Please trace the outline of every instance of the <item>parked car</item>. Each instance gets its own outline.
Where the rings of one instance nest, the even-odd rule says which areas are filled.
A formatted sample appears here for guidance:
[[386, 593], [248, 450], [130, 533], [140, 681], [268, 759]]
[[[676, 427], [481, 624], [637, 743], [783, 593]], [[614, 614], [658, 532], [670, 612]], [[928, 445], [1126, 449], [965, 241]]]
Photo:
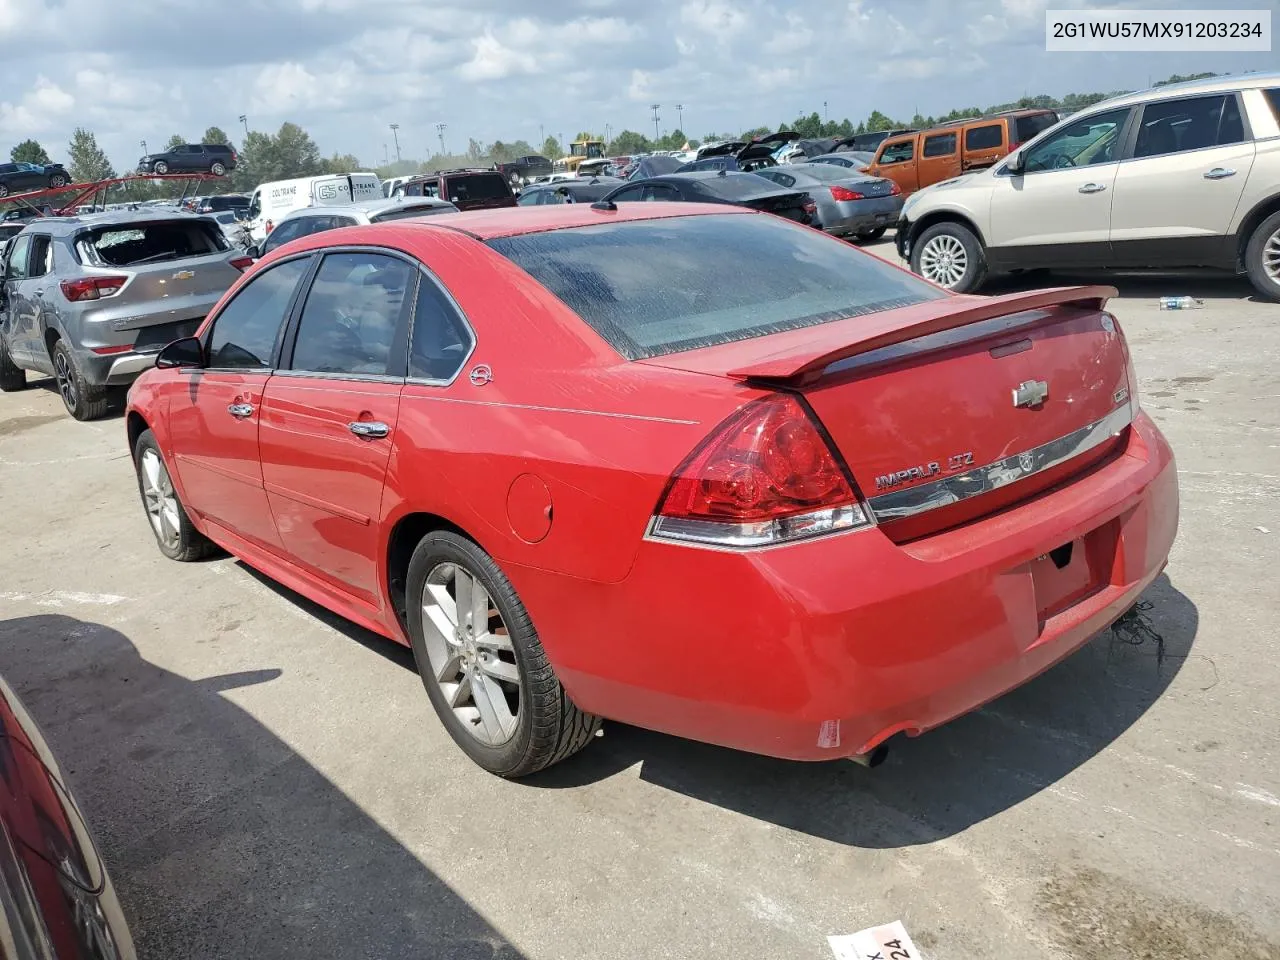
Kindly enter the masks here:
[[874, 158], [874, 154], [863, 151], [846, 151], [819, 155], [809, 158], [803, 162], [815, 164], [827, 164], [861, 171], [869, 166]]
[[545, 157], [538, 155], [528, 155], [507, 163], [495, 164], [494, 169], [506, 177], [514, 190], [518, 190], [526, 183], [540, 176], [550, 175], [553, 171], [552, 161]]
[[706, 203], [740, 206], [771, 213], [807, 225], [815, 221], [818, 209], [814, 201], [806, 192], [781, 187], [753, 174], [703, 171], [671, 174], [638, 181], [630, 181], [607, 194], [601, 202], [624, 203], [639, 201]]
[[341, 227], [389, 222], [397, 220], [458, 212], [458, 208], [451, 203], [432, 197], [410, 197], [399, 196], [389, 199], [363, 202], [338, 209], [330, 208], [304, 208], [286, 215], [262, 244], [249, 251], [255, 257], [264, 256], [286, 243], [301, 237]]
[[12, 162], [0, 164], [0, 197], [48, 189], [55, 189], [65, 186], [72, 180], [62, 164], [36, 164], [25, 162]]
[[776, 165], [778, 161], [774, 159], [774, 153], [782, 147], [799, 139], [799, 134], [784, 131], [755, 138], [749, 141], [737, 140], [720, 142], [699, 147], [696, 159], [679, 168], [679, 173], [691, 170], [720, 169], [750, 171], [756, 169]]
[[246, 225], [236, 210], [225, 210], [214, 213], [206, 214], [217, 222], [227, 241], [231, 246], [245, 248], [250, 244]]
[[817, 204], [816, 219], [825, 231], [839, 237], [854, 237], [863, 241], [877, 240], [898, 220], [903, 204], [900, 187], [892, 180], [867, 176], [845, 168], [824, 164], [791, 164], [757, 170], [754, 174], [786, 188], [805, 191]]
[[950, 289], [965, 292], [979, 289], [989, 274], [1034, 268], [1115, 269], [1204, 267], [1247, 274], [1261, 296], [1280, 299], [1280, 72], [1172, 84], [1098, 103], [1046, 131], [994, 168], [924, 189], [906, 202], [897, 233], [898, 250], [916, 272]]
[[251, 237], [254, 243], [261, 243], [282, 217], [295, 210], [307, 207], [330, 206], [345, 206], [352, 203], [377, 200], [382, 196], [381, 183], [376, 174], [355, 172], [346, 174], [329, 174], [263, 183], [252, 192], [247, 215]]
[[238, 156], [233, 146], [222, 144], [181, 144], [160, 153], [149, 154], [140, 158], [137, 168], [138, 173], [153, 173], [159, 175], [188, 172], [208, 172], [220, 177], [237, 168]]
[[304, 238], [264, 259], [226, 295], [196, 336], [170, 344], [131, 390], [126, 424], [146, 517], [163, 554], [189, 562], [219, 545], [300, 594], [378, 633], [412, 646], [430, 703], [459, 747], [491, 773], [520, 777], [564, 759], [592, 741], [601, 717], [748, 751], [801, 760], [879, 758], [889, 736], [932, 729], [1041, 673], [1127, 612], [1164, 568], [1178, 526], [1177, 473], [1171, 449], [1136, 401], [1137, 384], [1122, 331], [1105, 306], [1111, 287], [1080, 287], [983, 298], [956, 297], [844, 242], [741, 207], [663, 204], [573, 205], [428, 218], [404, 230], [362, 226]]
[[107, 412], [109, 387], [125, 386], [154, 362], [158, 350], [170, 341], [193, 334], [210, 309], [252, 260], [230, 246], [218, 224], [208, 217], [140, 211], [97, 214], [87, 217], [47, 218], [32, 223], [12, 242], [3, 277], [4, 324], [0, 329], [0, 390], [8, 392], [26, 387], [25, 370], [54, 376], [67, 411], [77, 420], [92, 420]]
[[242, 213], [247, 213], [250, 203], [250, 199], [247, 195], [239, 194], [225, 194], [196, 198], [195, 212], [202, 214], [216, 213], [222, 211], [237, 211]]
[[676, 158], [661, 156], [647, 156], [638, 159], [623, 178], [632, 182], [672, 173], [681, 168], [686, 162]]
[[398, 187], [395, 195], [426, 197], [434, 197], [451, 202], [460, 210], [486, 209], [516, 206], [516, 198], [507, 179], [495, 170], [460, 169], [415, 177], [410, 181]]
[[0, 858], [0, 892], [5, 908], [0, 917], [0, 953], [8, 960], [136, 960], [135, 947], [111, 879], [64, 773], [39, 727], [8, 683], [0, 678]]
[[600, 200], [624, 182], [620, 178], [610, 177], [597, 177], [588, 179], [581, 178], [560, 183], [532, 184], [524, 188], [517, 202], [521, 206], [546, 205], [569, 203], [591, 203]]
[[932, 184], [958, 176], [962, 173], [990, 167], [1013, 150], [1057, 122], [1057, 114], [1050, 110], [1019, 110], [982, 117], [955, 121], [925, 130], [884, 139], [867, 169], [870, 174], [893, 178], [907, 195]]

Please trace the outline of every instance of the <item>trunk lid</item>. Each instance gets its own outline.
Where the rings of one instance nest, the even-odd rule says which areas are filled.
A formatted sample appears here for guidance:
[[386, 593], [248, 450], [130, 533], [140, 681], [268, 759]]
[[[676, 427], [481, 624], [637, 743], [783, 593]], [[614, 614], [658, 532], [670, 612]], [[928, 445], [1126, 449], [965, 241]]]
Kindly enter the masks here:
[[743, 201], [743, 205], [802, 223], [807, 223], [809, 218], [804, 209], [804, 203], [810, 199], [806, 192], [783, 192], [756, 197]]
[[1085, 287], [988, 298], [957, 297], [656, 359], [647, 362], [797, 390], [805, 397], [845, 461], [886, 535], [900, 542], [950, 527], [1024, 499], [1089, 467], [1116, 450], [1130, 416], [1127, 349], [1117, 326], [1103, 307], [1113, 288]]

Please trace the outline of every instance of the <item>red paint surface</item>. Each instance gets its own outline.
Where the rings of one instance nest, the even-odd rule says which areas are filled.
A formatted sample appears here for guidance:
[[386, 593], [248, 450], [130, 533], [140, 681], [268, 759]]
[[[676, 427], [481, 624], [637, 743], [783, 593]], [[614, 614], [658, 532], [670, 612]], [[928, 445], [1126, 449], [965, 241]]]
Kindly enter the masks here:
[[[429, 220], [330, 231], [286, 246], [286, 252], [358, 242], [395, 247], [421, 259], [449, 289], [477, 332], [477, 345], [462, 374], [449, 386], [325, 381], [321, 388], [303, 378], [150, 370], [131, 391], [130, 408], [153, 428], [195, 522], [214, 539], [285, 585], [378, 632], [405, 641], [389, 598], [388, 546], [397, 521], [428, 513], [464, 530], [497, 560], [523, 599], [566, 688], [584, 710], [679, 735], [788, 758], [819, 759], [861, 752], [895, 731], [922, 731], [982, 704], [1066, 656], [1126, 609], [1164, 566], [1178, 523], [1173, 453], [1144, 415], [1111, 446], [1054, 474], [1052, 488], [1021, 480], [905, 537], [877, 527], [759, 551], [713, 550], [643, 538], [673, 471], [728, 415], [770, 390], [729, 376], [746, 365], [774, 363], [786, 375], [810, 368], [816, 355], [844, 352], [861, 327], [844, 320], [796, 335], [784, 334], [649, 362], [627, 363], [539, 284], [461, 229], [485, 236], [653, 216], [726, 215], [699, 205], [634, 204], [605, 215], [583, 204], [450, 215], [451, 230]], [[1120, 341], [1103, 336], [1098, 309], [1105, 294], [1086, 287], [1016, 334], [806, 384], [803, 391], [863, 491], [873, 492], [876, 471], [972, 449], [975, 466], [1069, 432], [1109, 412], [1129, 361]], [[988, 301], [957, 297], [859, 320], [878, 336], [901, 337]], [[1031, 377], [1050, 382], [1050, 400], [1040, 412], [1012, 408], [1010, 389]], [[386, 440], [362, 441], [346, 432], [346, 422], [368, 416], [394, 427]], [[251, 396], [259, 407], [250, 423], [235, 421], [224, 410], [236, 396]], [[1071, 566], [1049, 572], [1037, 557], [1074, 542]], [[823, 722], [840, 720], [840, 747], [818, 746]], [[492, 367], [493, 382], [475, 387], [464, 373], [479, 363]], [[1028, 337], [1033, 347], [1010, 352], [989, 348]]]

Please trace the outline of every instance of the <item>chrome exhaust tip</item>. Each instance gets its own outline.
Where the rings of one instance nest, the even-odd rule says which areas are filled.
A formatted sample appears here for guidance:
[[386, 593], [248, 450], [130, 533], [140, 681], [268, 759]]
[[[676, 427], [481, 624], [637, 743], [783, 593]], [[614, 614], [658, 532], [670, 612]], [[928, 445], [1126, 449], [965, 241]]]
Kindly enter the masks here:
[[888, 745], [882, 744], [876, 747], [868, 753], [857, 754], [847, 758], [857, 764], [864, 767], [871, 768], [879, 766], [887, 757], [889, 750]]

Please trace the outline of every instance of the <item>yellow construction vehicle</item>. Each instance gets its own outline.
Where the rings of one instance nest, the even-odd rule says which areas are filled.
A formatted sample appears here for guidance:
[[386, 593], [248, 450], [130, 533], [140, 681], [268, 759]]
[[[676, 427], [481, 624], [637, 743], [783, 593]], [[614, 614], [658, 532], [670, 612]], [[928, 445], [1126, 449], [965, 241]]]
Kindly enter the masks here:
[[571, 143], [570, 154], [555, 161], [553, 166], [555, 172], [576, 173], [580, 164], [589, 159], [600, 159], [605, 157], [605, 144], [603, 140], [585, 139]]

